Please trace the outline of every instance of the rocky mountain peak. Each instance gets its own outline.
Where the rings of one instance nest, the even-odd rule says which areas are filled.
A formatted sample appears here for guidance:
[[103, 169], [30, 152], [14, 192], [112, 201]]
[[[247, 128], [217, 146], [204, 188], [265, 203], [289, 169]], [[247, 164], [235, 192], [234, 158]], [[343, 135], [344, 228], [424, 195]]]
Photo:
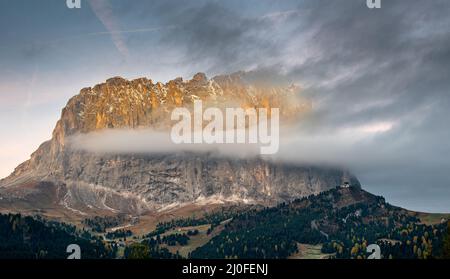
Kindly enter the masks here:
[[142, 127], [163, 128], [169, 125], [170, 113], [173, 108], [181, 106], [191, 107], [194, 100], [203, 100], [205, 104], [222, 107], [228, 104], [236, 104], [243, 107], [266, 107], [275, 106], [280, 108], [282, 116], [297, 116], [310, 110], [310, 104], [298, 96], [291, 87], [259, 87], [250, 83], [246, 84], [242, 82], [242, 72], [234, 74], [219, 76], [208, 79], [204, 73], [197, 73], [191, 80], [185, 81], [181, 78], [177, 78], [164, 84], [160, 82], [154, 83], [151, 79], [140, 78], [129, 81], [121, 77], [110, 78], [106, 82], [87, 88], [82, 89], [79, 94], [73, 97], [62, 111], [62, 115], [55, 130], [55, 137], [61, 139], [77, 133], [85, 133], [108, 128], [133, 128]]
[[202, 84], [206, 83], [208, 80], [206, 74], [200, 72], [196, 74], [195, 74], [192, 79], [191, 82], [196, 82]]
[[106, 80], [106, 84], [112, 86], [119, 86], [124, 84], [128, 81], [127, 80], [121, 77], [117, 76], [117, 77], [110, 78]]
[[[54, 130], [52, 139], [42, 144], [29, 160], [18, 166], [12, 175], [0, 182], [0, 207], [3, 202], [8, 202], [7, 207], [17, 203], [31, 207], [62, 208], [78, 214], [99, 210], [136, 213], [148, 210], [161, 210], [166, 207], [199, 202], [227, 202], [271, 204], [321, 192], [341, 184], [345, 180], [359, 186], [357, 179], [341, 169], [304, 166], [267, 161], [260, 158], [227, 158], [210, 154], [190, 154], [184, 153], [162, 154], [103, 154], [72, 149], [66, 143], [69, 136], [108, 129], [151, 127], [155, 129], [167, 129], [171, 123], [170, 114], [173, 108], [182, 106], [190, 108], [195, 100], [202, 100], [205, 106], [226, 107], [230, 105], [246, 108], [279, 108], [281, 120], [295, 119], [310, 110], [310, 103], [301, 99], [295, 87], [272, 86], [255, 84], [246, 80], [244, 71], [228, 75], [223, 75], [208, 79], [204, 73], [196, 73], [192, 79], [185, 81], [180, 77], [164, 83], [145, 78], [130, 80], [119, 77], [114, 77], [92, 87], [84, 88], [68, 101]], [[42, 203], [42, 196], [50, 203]]]

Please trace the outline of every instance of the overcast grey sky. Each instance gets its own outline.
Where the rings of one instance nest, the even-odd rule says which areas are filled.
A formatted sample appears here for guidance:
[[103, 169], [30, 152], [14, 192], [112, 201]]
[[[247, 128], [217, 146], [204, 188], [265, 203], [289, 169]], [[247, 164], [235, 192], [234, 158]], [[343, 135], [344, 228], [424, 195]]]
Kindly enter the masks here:
[[188, 78], [200, 70], [210, 76], [242, 70], [251, 71], [258, 77], [279, 82], [297, 83], [313, 103], [313, 112], [299, 126], [295, 141], [281, 149], [281, 155], [293, 160], [344, 163], [357, 175], [366, 189], [385, 196], [392, 203], [416, 210], [450, 212], [450, 127], [450, 0], [382, 0], [382, 9], [367, 9], [365, 0], [308, 0], [286, 1], [253, 0], [225, 1], [168, 1], [82, 0], [82, 9], [68, 9], [64, 0], [0, 0], [0, 143], [0, 176], [7, 176], [17, 164], [27, 159], [42, 141], [48, 139], [64, 104], [83, 87], [93, 85], [113, 76], [132, 78], [144, 76], [157, 80], [165, 81], [180, 76]]

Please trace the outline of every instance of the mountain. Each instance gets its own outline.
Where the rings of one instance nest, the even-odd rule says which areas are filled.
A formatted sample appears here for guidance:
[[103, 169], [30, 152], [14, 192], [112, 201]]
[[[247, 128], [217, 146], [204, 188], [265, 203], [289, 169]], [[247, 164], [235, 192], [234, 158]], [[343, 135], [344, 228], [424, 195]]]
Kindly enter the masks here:
[[45, 142], [32, 154], [30, 159], [18, 166], [10, 176], [0, 181], [0, 211], [29, 212], [66, 219], [73, 215], [83, 219], [87, 216], [125, 213], [133, 215], [140, 215], [195, 204], [201, 205], [231, 203], [273, 205], [324, 191], [347, 182], [356, 187], [360, 186], [358, 180], [346, 170], [336, 168], [289, 164], [267, 160], [259, 157], [239, 158], [221, 156], [211, 153], [177, 152], [143, 153], [99, 152], [74, 148], [71, 143], [73, 137], [111, 130], [125, 130], [135, 131], [147, 128], [167, 132], [171, 124], [170, 113], [174, 108], [182, 106], [191, 109], [194, 100], [202, 100], [205, 105], [223, 108], [229, 106], [263, 108], [280, 107], [280, 119], [287, 123], [297, 120], [310, 110], [311, 104], [299, 96], [297, 87], [273, 86], [250, 78], [243, 71], [234, 74], [218, 76], [210, 79], [200, 72], [187, 82], [180, 78], [163, 83], [144, 78], [129, 81], [119, 77], [109, 79], [104, 83], [83, 89], [67, 103], [49, 141]]
[[[258, 258], [301, 258], [326, 259], [324, 258], [363, 259], [368, 257], [367, 247], [372, 244], [379, 245], [381, 258], [391, 259], [415, 259], [448, 258], [450, 250], [449, 242], [450, 222], [439, 219], [429, 223], [435, 216], [428, 214], [412, 212], [386, 203], [383, 197], [371, 194], [358, 187], [337, 187], [325, 192], [269, 207], [253, 205], [239, 206], [230, 206], [199, 215], [193, 214], [182, 218], [173, 216], [169, 220], [159, 222], [153, 230], [137, 234], [135, 228], [118, 226], [127, 219], [126, 214], [115, 217], [98, 217], [86, 219], [82, 230], [72, 225], [46, 220], [38, 216], [33, 217], [16, 214], [0, 214], [0, 258], [67, 258], [66, 249], [69, 245], [75, 243], [81, 247], [81, 258], [124, 258], [137, 259], [160, 258]], [[122, 229], [109, 230], [113, 227]]]

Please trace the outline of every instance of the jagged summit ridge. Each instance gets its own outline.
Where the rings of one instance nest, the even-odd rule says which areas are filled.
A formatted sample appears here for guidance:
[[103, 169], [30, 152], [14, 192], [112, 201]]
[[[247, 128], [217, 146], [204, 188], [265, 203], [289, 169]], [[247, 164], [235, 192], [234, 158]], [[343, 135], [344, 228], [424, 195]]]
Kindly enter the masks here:
[[[269, 108], [273, 106], [280, 107], [283, 115], [293, 115], [297, 113], [306, 112], [311, 104], [299, 99], [296, 95], [296, 89], [292, 87], [262, 87], [246, 82], [243, 73], [219, 76], [208, 79], [204, 73], [198, 73], [190, 80], [185, 81], [181, 78], [177, 78], [166, 83], [156, 82], [146, 78], [141, 78], [130, 81], [120, 77], [115, 77], [95, 86], [82, 89], [79, 94], [72, 98], [63, 110], [61, 119], [58, 123], [56, 133], [62, 132], [66, 136], [79, 132], [83, 133], [106, 128], [116, 128], [159, 127], [167, 125], [168, 114], [173, 108], [183, 106], [189, 107], [196, 100], [201, 100], [210, 105], [221, 107], [227, 104], [231, 104], [244, 107], [264, 107]], [[298, 102], [292, 102], [295, 97]]]

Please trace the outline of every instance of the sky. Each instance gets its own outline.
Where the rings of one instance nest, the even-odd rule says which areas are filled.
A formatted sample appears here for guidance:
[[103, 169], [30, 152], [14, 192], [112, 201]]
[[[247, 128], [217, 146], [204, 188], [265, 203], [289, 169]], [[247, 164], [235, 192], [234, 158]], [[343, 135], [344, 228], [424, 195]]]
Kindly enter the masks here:
[[0, 177], [5, 177], [20, 163], [26, 160], [43, 141], [48, 140], [66, 102], [82, 88], [94, 85], [114, 76], [120, 76], [130, 79], [144, 76], [156, 81], [166, 81], [180, 76], [187, 79], [197, 72], [205, 72], [208, 76], [245, 70], [275, 82], [294, 83], [302, 88], [302, 95], [312, 100], [313, 109], [310, 115], [299, 124], [292, 142], [279, 152], [281, 157], [291, 160], [345, 164], [358, 177], [365, 189], [384, 196], [391, 203], [415, 210], [433, 212], [450, 212], [450, 131], [448, 122], [450, 115], [450, 0], [382, 0], [381, 9], [368, 9], [365, 0], [303, 0], [291, 1], [247, 0], [207, 1], [81, 0], [81, 9], [68, 9], [65, 0], [0, 0]]

